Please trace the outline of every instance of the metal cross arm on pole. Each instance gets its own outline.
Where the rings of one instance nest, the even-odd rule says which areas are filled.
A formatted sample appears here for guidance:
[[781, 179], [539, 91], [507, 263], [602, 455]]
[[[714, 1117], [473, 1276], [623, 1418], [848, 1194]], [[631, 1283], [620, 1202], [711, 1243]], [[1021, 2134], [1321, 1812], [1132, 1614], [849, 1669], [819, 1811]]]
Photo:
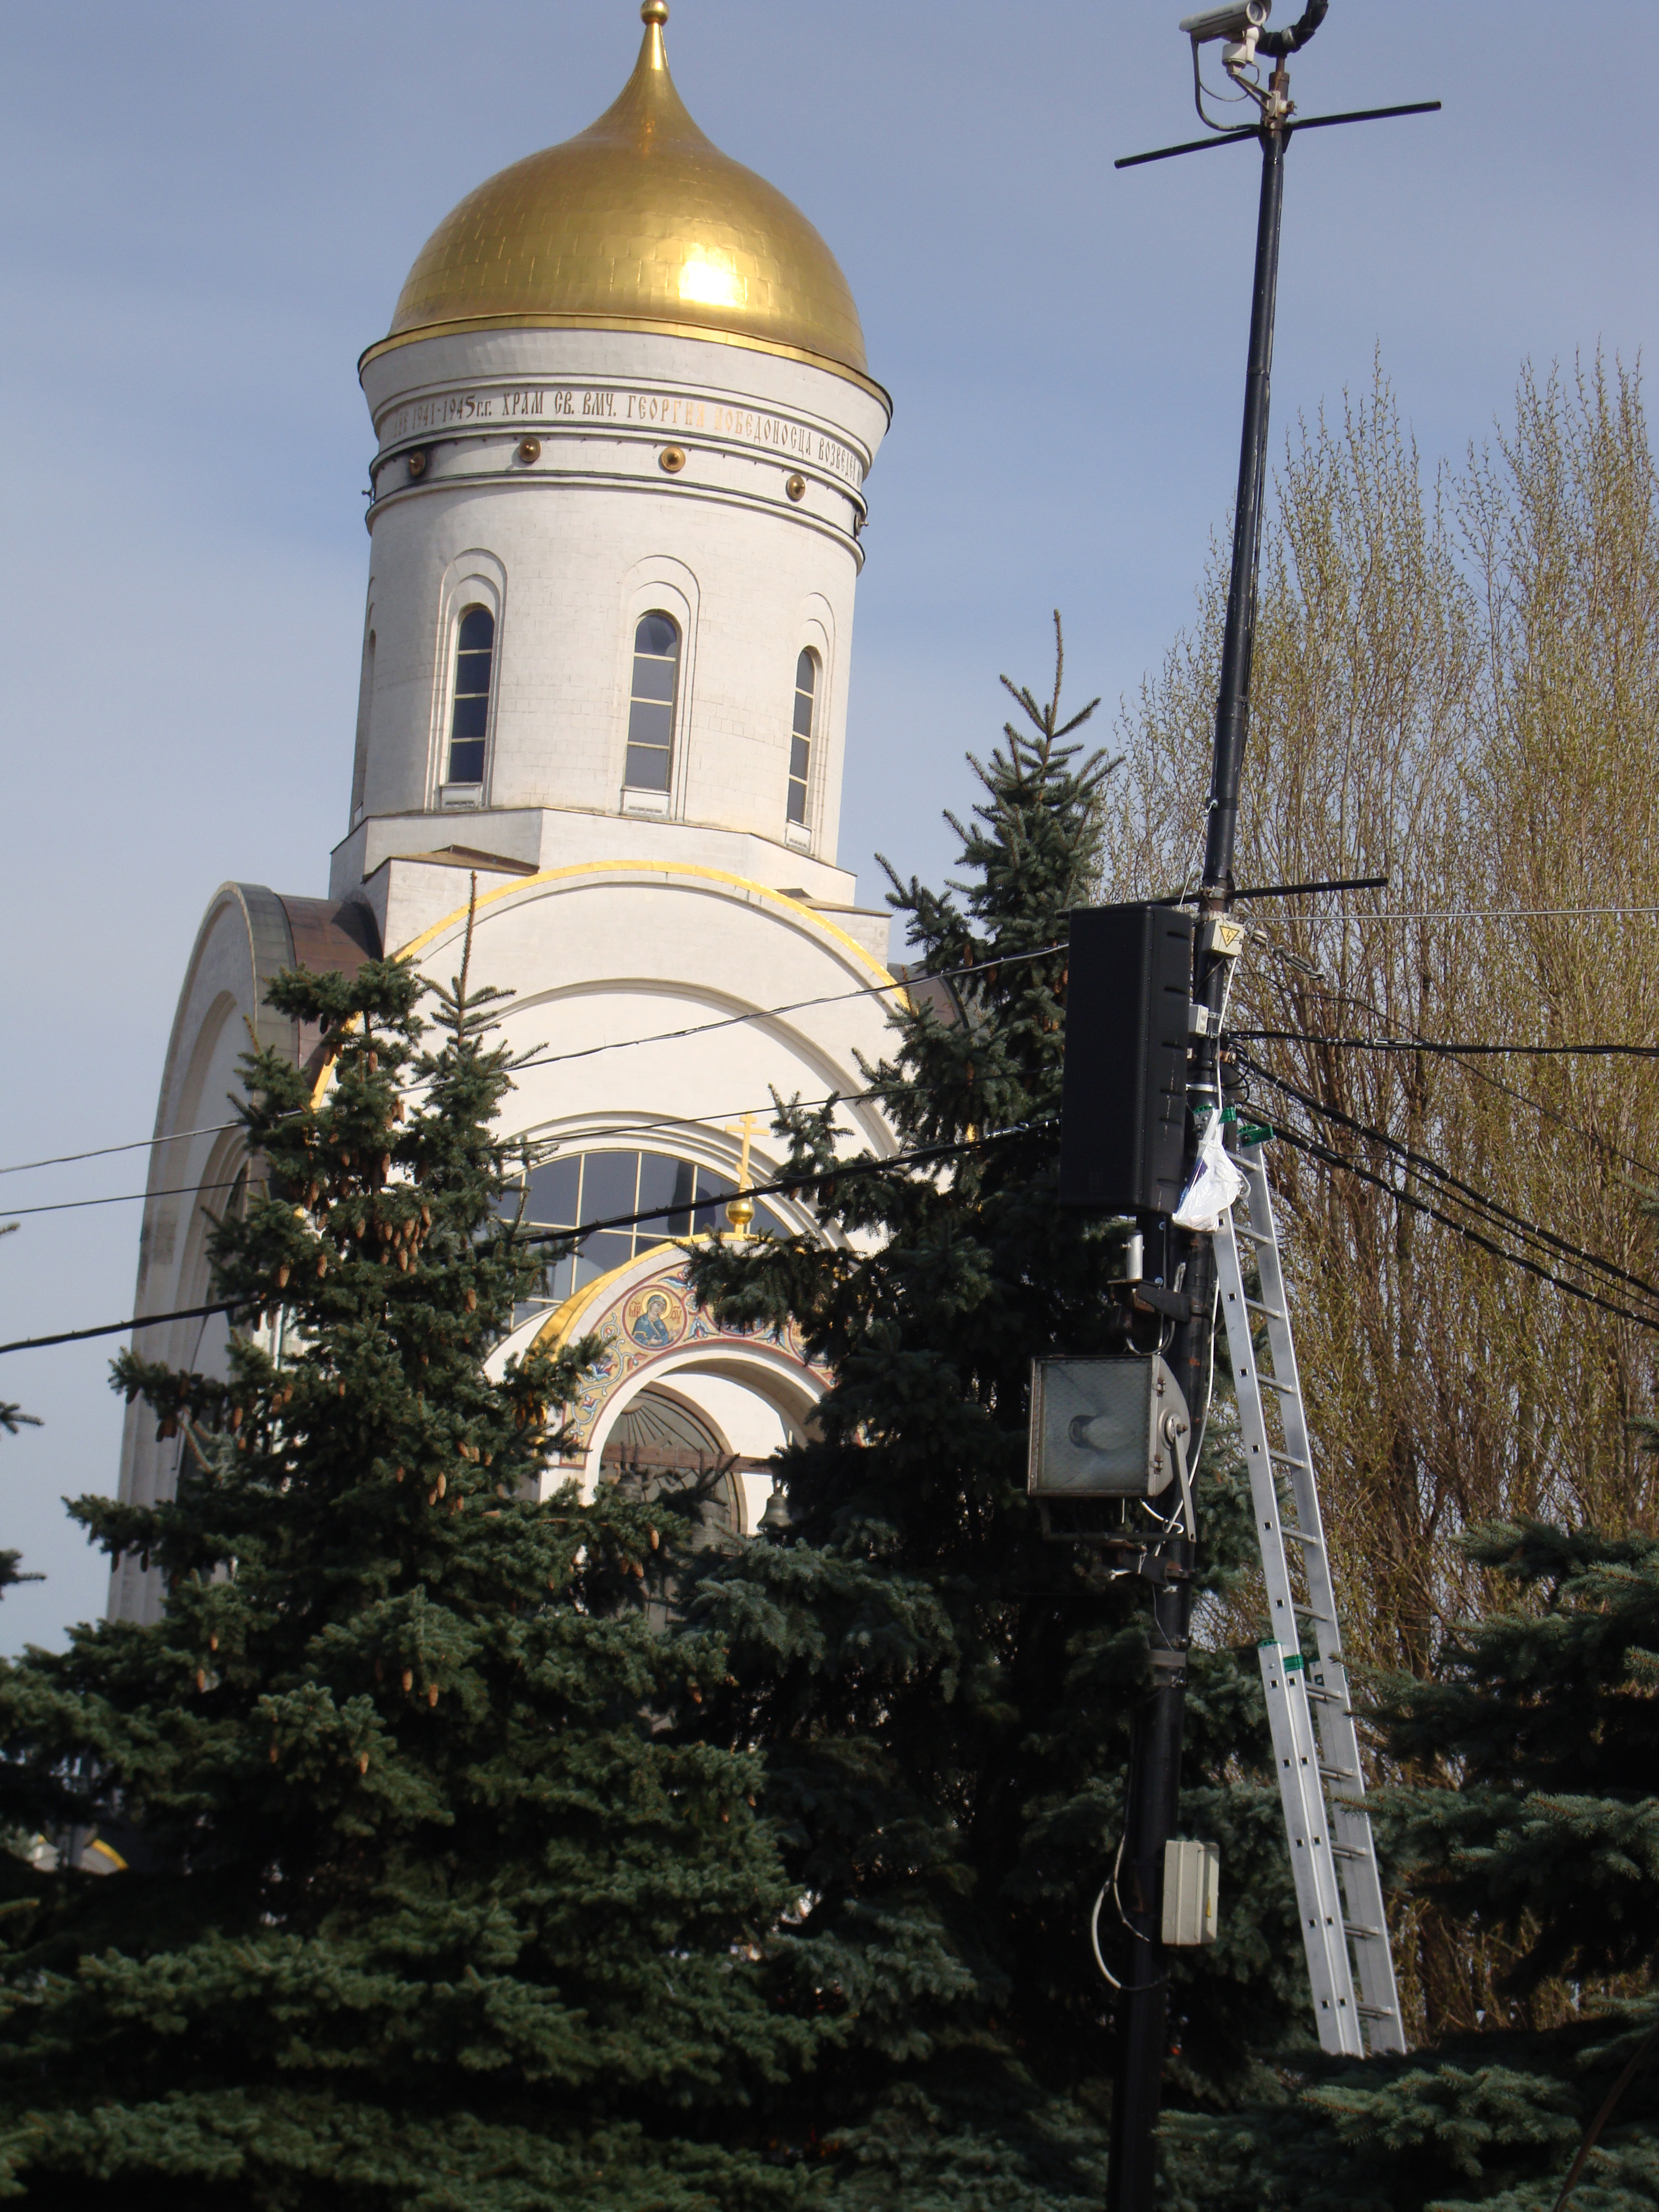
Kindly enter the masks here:
[[[1306, 130], [1440, 112], [1443, 102], [1437, 100], [1358, 111], [1343, 112], [1328, 116], [1293, 119], [1281, 127], [1285, 138]], [[1246, 139], [1261, 139], [1265, 126], [1252, 125], [1218, 133], [1213, 136], [1115, 160], [1113, 167], [1119, 170], [1141, 166]]]

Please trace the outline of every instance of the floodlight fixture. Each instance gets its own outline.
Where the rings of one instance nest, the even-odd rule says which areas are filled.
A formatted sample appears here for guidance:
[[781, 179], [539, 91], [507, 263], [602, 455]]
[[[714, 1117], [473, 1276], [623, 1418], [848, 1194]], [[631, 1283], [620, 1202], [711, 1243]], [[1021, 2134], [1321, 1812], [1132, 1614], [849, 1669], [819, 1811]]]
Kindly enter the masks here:
[[1041, 1504], [1106, 1499], [1155, 1499], [1174, 1482], [1179, 1487], [1181, 1516], [1190, 1536], [1193, 1532], [1187, 1444], [1191, 1427], [1188, 1406], [1173, 1371], [1161, 1356], [1152, 1353], [1040, 1358], [1033, 1363], [1027, 1493]]

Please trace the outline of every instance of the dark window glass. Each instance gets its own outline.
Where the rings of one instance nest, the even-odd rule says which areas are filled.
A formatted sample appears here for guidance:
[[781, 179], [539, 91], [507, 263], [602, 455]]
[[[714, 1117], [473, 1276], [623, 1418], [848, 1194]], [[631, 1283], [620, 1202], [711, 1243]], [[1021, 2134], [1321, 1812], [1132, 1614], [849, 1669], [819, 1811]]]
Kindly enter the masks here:
[[691, 1227], [691, 1210], [696, 1193], [696, 1169], [692, 1164], [677, 1160], [672, 1209], [670, 1218], [671, 1234], [680, 1236], [690, 1235]]
[[663, 1239], [672, 1234], [670, 1224], [674, 1212], [681, 1176], [688, 1172], [686, 1164], [665, 1155], [648, 1153], [641, 1156], [637, 1206], [641, 1210], [653, 1206], [660, 1209], [639, 1224], [637, 1234], [642, 1243]]
[[579, 1249], [574, 1286], [579, 1289], [597, 1277], [629, 1261], [635, 1255], [634, 1239], [629, 1231], [593, 1232], [583, 1239]]
[[450, 783], [480, 783], [483, 780], [495, 636], [495, 617], [489, 609], [475, 605], [464, 611], [458, 627], [454, 689], [447, 779]]
[[[608, 1271], [671, 1238], [729, 1228], [724, 1205], [736, 1189], [732, 1180], [699, 1165], [664, 1154], [629, 1152], [558, 1157], [532, 1170], [523, 1220], [526, 1230], [578, 1230], [581, 1224], [635, 1213], [643, 1218], [617, 1228], [589, 1230], [574, 1250], [550, 1259], [544, 1297], [519, 1308], [515, 1319], [552, 1308]], [[751, 1231], [757, 1235], [787, 1236], [788, 1228], [768, 1206], [757, 1201]], [[509, 1220], [518, 1216], [521, 1186], [514, 1184], [503, 1194], [499, 1210]]]
[[634, 699], [640, 702], [653, 701], [663, 702], [672, 710], [676, 690], [677, 658], [660, 658], [640, 653], [635, 656], [633, 690]]
[[636, 699], [632, 704], [629, 736], [629, 750], [659, 749], [666, 753], [672, 743], [672, 708], [669, 703]]
[[811, 650], [803, 650], [799, 656], [796, 673], [787, 815], [789, 823], [804, 826], [807, 820], [811, 751], [817, 669], [817, 657]]
[[624, 781], [631, 788], [665, 793], [669, 789], [674, 713], [679, 667], [680, 638], [678, 628], [667, 615], [654, 611], [641, 618], [635, 635]]
[[577, 1222], [581, 1163], [580, 1157], [559, 1158], [541, 1164], [531, 1171], [526, 1218], [539, 1225], [568, 1226]]
[[586, 1155], [583, 1164], [580, 1218], [596, 1222], [636, 1210], [639, 1154], [632, 1152], [604, 1152]]

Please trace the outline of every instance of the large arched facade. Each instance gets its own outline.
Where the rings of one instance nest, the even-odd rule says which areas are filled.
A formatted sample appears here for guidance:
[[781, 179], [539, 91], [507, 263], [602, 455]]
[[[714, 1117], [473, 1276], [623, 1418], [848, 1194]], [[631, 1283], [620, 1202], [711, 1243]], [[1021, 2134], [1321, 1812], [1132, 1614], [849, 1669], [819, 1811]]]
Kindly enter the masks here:
[[[769, 1127], [774, 1097], [842, 1101], [838, 1123], [850, 1148], [892, 1149], [865, 1069], [883, 1053], [891, 998], [884, 913], [864, 908], [836, 853], [866, 481], [890, 411], [867, 370], [856, 309], [834, 257], [797, 209], [697, 131], [669, 79], [660, 0], [649, 0], [637, 65], [602, 126], [531, 158], [474, 192], [417, 257], [389, 330], [359, 364], [375, 437], [366, 613], [354, 730], [341, 734], [349, 814], [322, 901], [231, 884], [210, 907], [182, 990], [161, 1098], [141, 1249], [134, 1344], [143, 1356], [210, 1369], [224, 1356], [223, 1323], [171, 1316], [207, 1301], [210, 1223], [249, 1171], [226, 1108], [250, 1036], [319, 1067], [316, 1042], [271, 1014], [264, 994], [281, 966], [347, 969], [385, 948], [446, 983], [458, 971], [472, 907], [471, 975], [508, 993], [501, 1026], [521, 1066], [501, 1126], [528, 1149], [538, 1221], [571, 1236], [570, 1255], [514, 1334], [598, 1329], [608, 1349], [571, 1421], [571, 1453], [549, 1480], [600, 1480], [607, 1463], [716, 1460], [733, 1468], [736, 1528], [753, 1527], [772, 1451], [808, 1431], [823, 1381], [791, 1342], [720, 1331], [685, 1301], [683, 1238], [708, 1230], [739, 1184], [767, 1182], [780, 1158]], [[171, 1494], [179, 1447], [132, 1408], [124, 1439], [121, 1495], [141, 1503]], [[111, 1588], [117, 1616], [154, 1618], [161, 1593], [127, 1561]], [[807, 1208], [770, 1197], [755, 1228], [818, 1233]], [[643, 1215], [626, 1233], [592, 1222]]]

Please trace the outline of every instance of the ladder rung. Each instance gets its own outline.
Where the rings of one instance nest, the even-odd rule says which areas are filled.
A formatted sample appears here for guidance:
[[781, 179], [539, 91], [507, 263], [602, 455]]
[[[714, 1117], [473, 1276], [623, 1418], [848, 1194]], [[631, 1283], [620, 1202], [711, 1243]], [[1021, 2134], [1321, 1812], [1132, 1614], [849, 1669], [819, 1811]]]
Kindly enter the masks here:
[[1276, 1450], [1270, 1447], [1268, 1452], [1268, 1457], [1280, 1464], [1311, 1473], [1311, 1463], [1306, 1459]]
[[1327, 1779], [1358, 1780], [1362, 1778], [1357, 1770], [1329, 1766], [1321, 1764], [1318, 1770], [1322, 1777]]
[[1282, 1310], [1271, 1307], [1245, 1297], [1243, 1303], [1248, 1310], [1282, 1322], [1285, 1321], [1287, 1316]]
[[1316, 1536], [1298, 1529], [1281, 1528], [1281, 1536], [1316, 1548], [1323, 1548], [1323, 1536]]
[[[1310, 1700], [1343, 1705], [1343, 1699], [1340, 1693], [1310, 1686], [1305, 1693]], [[1351, 1711], [1344, 1707], [1343, 1717], [1350, 1718], [1353, 1717]]]
[[1361, 2002], [1356, 2005], [1356, 2009], [1360, 2016], [1364, 2018], [1395, 2021], [1399, 2017], [1397, 2008], [1375, 2006]]
[[1254, 1231], [1234, 1223], [1234, 1234], [1237, 1237], [1259, 1246], [1269, 1246], [1276, 1241], [1271, 1234]]
[[1331, 1849], [1333, 1856], [1337, 1859], [1353, 1862], [1369, 1862], [1374, 1855], [1367, 1849], [1361, 1847], [1333, 1844]]
[[1383, 1935], [1383, 1930], [1344, 1921], [1344, 1934], [1352, 1940], [1376, 1940]]
[[1261, 1374], [1258, 1370], [1257, 1380], [1259, 1385], [1265, 1386], [1287, 1396], [1295, 1396], [1300, 1395], [1297, 1384], [1280, 1381], [1273, 1376]]

